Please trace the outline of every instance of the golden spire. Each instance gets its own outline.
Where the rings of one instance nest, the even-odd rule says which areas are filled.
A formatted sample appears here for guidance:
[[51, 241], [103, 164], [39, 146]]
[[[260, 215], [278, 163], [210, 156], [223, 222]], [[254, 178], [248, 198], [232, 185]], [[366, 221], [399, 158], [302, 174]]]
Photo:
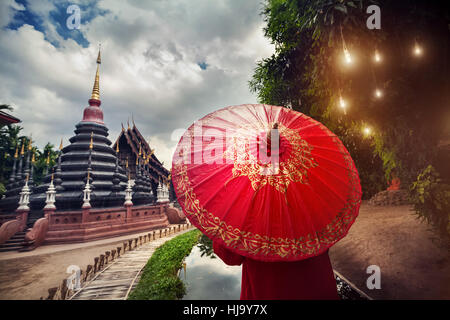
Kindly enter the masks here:
[[101, 63], [100, 47], [99, 45], [99, 50], [97, 60], [97, 69], [96, 71], [95, 80], [92, 92], [91, 99], [98, 100], [100, 100], [99, 81], [99, 67]]
[[93, 132], [91, 132], [91, 136], [90, 141], [89, 149], [93, 149]]
[[25, 143], [22, 143], [21, 151], [20, 154], [23, 155], [24, 155], [24, 147]]
[[28, 150], [31, 151], [32, 147], [32, 139], [30, 138], [28, 146]]
[[128, 130], [130, 130], [130, 128], [129, 119], [127, 120]]
[[18, 156], [18, 147], [17, 145], [14, 157], [15, 158], [19, 157]]
[[116, 149], [116, 153], [119, 153], [119, 144], [117, 141]]
[[35, 154], [33, 153], [31, 161], [34, 165], [35, 162]]
[[142, 152], [141, 144], [139, 144], [139, 156], [141, 156]]
[[49, 165], [50, 159], [50, 153], [49, 151], [46, 161], [47, 167]]
[[59, 149], [61, 151], [63, 148], [63, 139], [61, 138]]

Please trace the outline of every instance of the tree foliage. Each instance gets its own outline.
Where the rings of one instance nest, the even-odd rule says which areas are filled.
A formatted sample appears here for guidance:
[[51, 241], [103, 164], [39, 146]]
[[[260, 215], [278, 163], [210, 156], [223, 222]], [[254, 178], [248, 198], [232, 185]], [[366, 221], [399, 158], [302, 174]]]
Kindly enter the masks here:
[[[0, 196], [6, 191], [5, 188], [12, 171], [14, 159], [14, 155], [17, 149], [19, 153], [23, 144], [25, 147], [25, 151], [31, 138], [21, 135], [22, 127], [17, 125], [7, 125], [0, 128]], [[40, 184], [43, 179], [44, 173], [47, 167], [52, 167], [55, 165], [59, 152], [54, 150], [54, 145], [47, 143], [43, 149], [41, 150], [35, 146], [32, 146], [32, 152], [35, 156], [34, 170], [33, 179], [36, 184]], [[6, 105], [0, 105], [0, 109], [7, 109], [1, 107], [6, 106], [8, 110], [12, 110], [12, 108]], [[47, 157], [49, 161], [49, 165], [47, 166]]]
[[420, 173], [416, 180], [411, 187], [411, 191], [414, 197], [412, 197], [415, 210], [419, 217], [427, 221], [441, 237], [440, 238], [445, 243], [450, 244], [450, 184], [446, 183], [441, 179], [439, 174], [433, 166], [429, 165], [424, 171]]
[[0, 128], [0, 197], [5, 191], [5, 187], [10, 176], [12, 169], [16, 147], [21, 145], [26, 141], [26, 137], [19, 134], [23, 127], [15, 125], [8, 125]]

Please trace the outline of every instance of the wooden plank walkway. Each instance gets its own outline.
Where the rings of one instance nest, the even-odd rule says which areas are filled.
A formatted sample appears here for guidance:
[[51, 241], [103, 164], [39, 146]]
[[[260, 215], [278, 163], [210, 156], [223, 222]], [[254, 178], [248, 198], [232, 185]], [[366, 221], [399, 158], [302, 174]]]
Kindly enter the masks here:
[[91, 280], [72, 296], [68, 300], [125, 300], [138, 283], [141, 275], [142, 270], [153, 253], [157, 248], [167, 241], [179, 235], [192, 230], [192, 228], [191, 228], [152, 240], [131, 251], [126, 252], [100, 272]]

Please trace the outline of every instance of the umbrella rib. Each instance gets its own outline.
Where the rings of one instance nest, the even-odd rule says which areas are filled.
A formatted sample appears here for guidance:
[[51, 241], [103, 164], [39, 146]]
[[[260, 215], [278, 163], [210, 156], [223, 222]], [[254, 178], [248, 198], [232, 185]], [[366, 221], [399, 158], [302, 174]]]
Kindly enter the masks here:
[[306, 140], [308, 138], [333, 138], [336, 136], [332, 134], [323, 134], [313, 133], [315, 134], [310, 134], [302, 135], [302, 138]]
[[[253, 117], [253, 118], [257, 120], [256, 123], [263, 124], [268, 122], [267, 112], [266, 108], [264, 108], [264, 112], [266, 116], [264, 120], [257, 112], [256, 114], [255, 110], [254, 105], [250, 105], [252, 104], [246, 106], [247, 108], [247, 109]], [[258, 128], [261, 128], [257, 126], [255, 126]], [[248, 107], [251, 106], [252, 108]], [[254, 123], [253, 121], [252, 124]]]
[[[332, 176], [338, 180], [342, 183], [346, 185], [348, 184], [348, 182], [343, 180], [339, 177], [331, 172], [331, 170], [322, 170]], [[352, 171], [352, 169], [347, 167], [346, 170], [348, 171]]]
[[[319, 126], [320, 126], [320, 123], [318, 122], [314, 122], [316, 123], [311, 123], [305, 126], [299, 128], [297, 129], [298, 128], [294, 128], [300, 132], [305, 131], [303, 130], [308, 129], [312, 127]], [[296, 120], [298, 119], [293, 119]], [[303, 138], [303, 135], [302, 136]]]
[[[309, 174], [310, 174], [316, 177], [317, 180], [321, 182], [324, 186], [339, 198], [342, 202], [346, 203], [347, 201], [347, 199], [343, 199], [338, 192], [335, 191], [335, 189], [331, 188], [329, 184], [325, 182], [324, 181], [324, 180], [320, 178], [318, 174], [314, 174], [316, 173], [310, 171]], [[318, 195], [317, 191], [313, 189], [311, 185], [309, 184], [308, 184], [311, 190]], [[328, 173], [330, 172], [326, 171], [324, 171]], [[337, 177], [333, 175], [336, 179]], [[327, 203], [328, 203], [328, 201], [324, 201]], [[339, 177], [338, 179], [340, 180]], [[344, 184], [346, 184], [345, 182]]]
[[338, 150], [329, 148], [323, 147], [316, 145], [312, 145], [311, 143], [311, 145], [313, 148], [314, 149], [318, 148], [317, 149], [325, 150], [336, 153], [342, 154], [342, 152]]
[[[293, 117], [289, 117], [291, 118], [287, 120], [289, 121], [284, 125], [287, 127], [291, 127], [291, 124], [295, 122], [296, 120], [297, 122], [299, 118], [303, 118], [304, 117], [300, 114], [295, 114], [295, 116]], [[287, 112], [285, 113], [283, 114], [285, 115], [291, 115], [291, 113]], [[282, 119], [278, 119], [279, 121], [283, 123]]]
[[[226, 169], [228, 169], [229, 166], [227, 166], [223, 165], [225, 166], [220, 166], [220, 168], [214, 170], [214, 174], [209, 175], [198, 182], [197, 185], [199, 185], [209, 180], [215, 176], [217, 174], [221, 172]], [[191, 169], [190, 170], [191, 172]]]
[[[334, 209], [330, 207], [329, 201], [323, 199], [323, 198], [312, 186], [308, 185], [310, 190], [315, 194], [318, 199], [320, 199], [321, 203], [324, 203], [328, 208], [332, 209]], [[313, 232], [308, 234], [314, 234], [315, 239], [317, 239], [319, 243], [321, 243], [319, 237], [318, 239], [317, 234], [319, 231], [321, 229], [316, 227], [313, 220], [312, 219], [308, 219], [308, 220], [313, 227], [313, 229], [312, 227]], [[329, 189], [334, 193], [336, 194], [336, 192], [332, 189], [330, 189], [328, 185], [324, 183], [321, 179], [319, 179], [325, 187]], [[307, 207], [305, 203], [301, 197], [300, 196], [300, 201]], [[333, 219], [336, 215], [336, 213], [332, 213], [335, 214], [330, 218]], [[342, 199], [338, 194], [338, 198], [342, 200]], [[346, 202], [347, 201], [344, 201], [344, 206]], [[328, 209], [327, 211], [324, 212], [328, 212]], [[330, 212], [332, 212], [331, 209]]]
[[[244, 123], [246, 123], [252, 127], [256, 127], [254, 126], [254, 122], [252, 122], [247, 119], [243, 117], [239, 114], [239, 113], [235, 112], [232, 108], [229, 110], [228, 111], [242, 120], [243, 120]], [[247, 110], [249, 110], [248, 107]]]
[[[304, 229], [309, 230], [313, 230], [314, 233], [318, 228], [317, 229], [314, 222], [312, 218], [311, 220], [311, 215], [305, 215], [304, 218], [307, 222], [307, 227]], [[303, 197], [299, 196], [301, 197], [294, 197], [298, 202], [296, 203], [301, 204], [299, 205], [305, 209], [302, 209], [306, 212], [309, 212], [309, 207], [304, 200]], [[323, 201], [322, 199], [316, 191], [309, 185], [310, 188], [317, 197], [322, 200], [323, 203], [327, 203], [326, 204], [329, 208], [329, 204], [328, 201]]]
[[314, 154], [313, 157], [316, 158], [320, 158], [327, 161], [332, 163], [337, 166], [338, 166], [347, 170], [348, 170], [350, 169], [346, 166], [342, 164], [328, 158], [320, 155], [321, 154]]

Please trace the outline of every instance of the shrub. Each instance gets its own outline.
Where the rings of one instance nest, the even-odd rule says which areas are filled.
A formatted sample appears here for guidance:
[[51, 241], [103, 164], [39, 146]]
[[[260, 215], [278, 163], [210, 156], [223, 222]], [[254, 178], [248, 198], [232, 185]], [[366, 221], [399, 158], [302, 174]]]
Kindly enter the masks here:
[[143, 271], [142, 276], [136, 288], [130, 293], [129, 300], [173, 300], [182, 298], [185, 293], [185, 288], [184, 283], [177, 277], [177, 271], [181, 268], [183, 259], [191, 252], [193, 246], [197, 243], [200, 233], [197, 229], [178, 236], [157, 248], [147, 263]]
[[434, 229], [444, 242], [450, 243], [450, 184], [445, 183], [433, 166], [430, 165], [418, 175], [417, 180], [411, 185], [411, 200], [414, 206], [415, 211], [419, 216], [421, 218], [426, 220]]

